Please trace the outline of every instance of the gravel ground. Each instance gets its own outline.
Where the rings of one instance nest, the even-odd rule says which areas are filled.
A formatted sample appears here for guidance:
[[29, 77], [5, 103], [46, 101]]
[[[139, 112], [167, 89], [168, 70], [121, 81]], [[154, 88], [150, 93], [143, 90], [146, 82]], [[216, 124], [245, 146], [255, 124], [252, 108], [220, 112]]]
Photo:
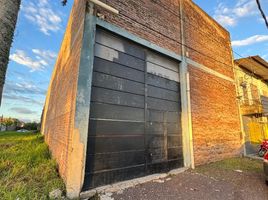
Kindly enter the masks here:
[[111, 199], [120, 200], [196, 200], [264, 200], [268, 200], [268, 187], [265, 183], [263, 174], [261, 172], [233, 170], [220, 169], [216, 168], [206, 168], [201, 170], [187, 171], [178, 175], [152, 182], [147, 183], [131, 188], [125, 190], [120, 194], [113, 194]]

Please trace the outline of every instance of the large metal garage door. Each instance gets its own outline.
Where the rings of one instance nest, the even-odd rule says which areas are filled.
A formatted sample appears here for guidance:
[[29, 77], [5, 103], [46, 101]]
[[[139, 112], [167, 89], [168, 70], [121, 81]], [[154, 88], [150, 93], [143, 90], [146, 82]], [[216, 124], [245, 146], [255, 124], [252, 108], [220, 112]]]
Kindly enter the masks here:
[[162, 172], [183, 166], [181, 120], [180, 86], [179, 81], [178, 63], [171, 59], [104, 30], [98, 29], [96, 35], [94, 66], [88, 138], [88, 145], [86, 161], [86, 171], [84, 189], [92, 188], [153, 173]]

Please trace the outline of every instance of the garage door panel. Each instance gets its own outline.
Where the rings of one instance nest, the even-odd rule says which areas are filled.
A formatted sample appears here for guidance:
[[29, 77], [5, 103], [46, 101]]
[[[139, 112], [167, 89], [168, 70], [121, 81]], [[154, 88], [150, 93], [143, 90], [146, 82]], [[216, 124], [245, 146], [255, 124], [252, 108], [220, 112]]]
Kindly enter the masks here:
[[148, 74], [147, 77], [147, 81], [148, 85], [149, 85], [165, 89], [170, 90], [177, 92], [179, 92], [180, 88], [179, 90], [179, 83], [157, 76], [152, 74]]
[[149, 109], [151, 110], [147, 110], [147, 114], [146, 118], [147, 116], [147, 121], [152, 122], [163, 122], [164, 120], [164, 112], [162, 111], [155, 110]]
[[131, 94], [129, 93], [112, 90], [108, 89], [95, 87], [93, 85], [92, 96], [92, 102], [99, 102], [103, 103], [119, 105], [126, 106], [134, 107], [139, 108], [144, 108], [144, 97], [140, 95]]
[[100, 72], [118, 77], [139, 82], [144, 83], [144, 71], [137, 70], [120, 64], [109, 61], [96, 57], [95, 56], [94, 63], [94, 71], [96, 72]]
[[145, 61], [142, 60], [132, 56], [115, 50], [97, 43], [95, 45], [95, 56], [109, 61], [112, 61], [119, 64], [125, 65], [125, 66], [144, 71]]
[[131, 93], [133, 94], [144, 95], [144, 84], [128, 80], [105, 74], [97, 72], [94, 72], [93, 77], [94, 77], [93, 80], [92, 84], [93, 86], [105, 88], [119, 91]]
[[182, 145], [182, 138], [179, 137], [175, 135], [171, 135], [173, 136], [168, 136], [167, 141], [168, 139], [168, 143], [166, 144], [168, 144], [168, 148], [181, 147]]
[[101, 154], [93, 154], [87, 155], [87, 158], [89, 165], [86, 166], [86, 170], [87, 172], [94, 171], [99, 172], [97, 171], [106, 170], [112, 170], [112, 169], [128, 167], [140, 165], [145, 163], [145, 151], [130, 151], [126, 152], [107, 153]]
[[146, 136], [146, 144], [149, 149], [154, 148], [164, 148], [164, 142], [165, 138], [162, 133], [162, 135], [151, 134], [147, 133]]
[[180, 147], [176, 147], [178, 148], [168, 148], [168, 160], [181, 159], [183, 156], [182, 148]]
[[167, 154], [166, 151], [164, 147], [160, 148], [149, 148], [148, 150], [149, 154], [148, 159], [149, 163], [157, 163], [166, 162], [168, 157], [167, 158]]
[[89, 130], [89, 136], [98, 135], [143, 135], [144, 133], [144, 123], [142, 122], [127, 122], [115, 121], [97, 120], [93, 120], [91, 119], [89, 123], [90, 123]]
[[164, 130], [164, 123], [156, 122], [147, 122], [146, 125], [146, 133], [151, 134], [159, 134], [159, 133], [163, 134]]
[[97, 31], [96, 38], [96, 42], [100, 44], [105, 44], [105, 46], [109, 47], [128, 54], [139, 58], [144, 60], [145, 58], [145, 53], [143, 48], [138, 45], [133, 44], [133, 43], [119, 37], [115, 35], [108, 33], [104, 31]]
[[[181, 119], [181, 115], [180, 111], [176, 112], [175, 112], [169, 111], [171, 112], [167, 112], [166, 116], [167, 114], [167, 122], [169, 123], [173, 123], [171, 122], [178, 124], [180, 124]], [[180, 108], [180, 103], [179, 106]]]
[[183, 166], [183, 159], [174, 159], [176, 160], [171, 160], [164, 162], [152, 163], [147, 165], [147, 170], [152, 173], [167, 172], [173, 169], [178, 168]]
[[86, 173], [85, 178], [85, 180], [92, 180], [89, 182], [90, 181], [86, 181], [83, 188], [85, 188], [82, 190], [86, 190], [88, 189], [97, 187], [101, 185], [106, 185], [111, 183], [112, 182], [117, 182], [122, 181], [127, 179], [131, 179], [139, 177], [144, 176], [145, 168], [145, 164], [139, 166], [126, 168], [120, 169], [115, 169], [110, 171], [106, 171], [95, 173]]
[[168, 123], [180, 123], [180, 112], [166, 111], [162, 111], [158, 110], [148, 109], [147, 112], [147, 121], [152, 122], [164, 122], [164, 121]]
[[156, 122], [147, 122], [146, 125], [146, 133], [151, 134], [156, 134], [163, 133], [167, 128], [167, 133], [170, 134], [174, 135], [179, 134], [180, 136], [181, 132], [181, 127], [180, 123], [172, 123]]
[[149, 84], [148, 89], [148, 96], [151, 97], [167, 100], [168, 100], [176, 102], [180, 102], [180, 98], [178, 92], [171, 91], [164, 89], [153, 86], [150, 86]]
[[146, 60], [157, 65], [164, 67], [173, 71], [178, 73], [174, 73], [177, 74], [178, 74], [179, 71], [179, 67], [178, 62], [171, 59], [167, 57], [165, 57], [158, 53], [152, 51], [148, 51], [146, 57], [147, 55]]
[[172, 135], [176, 134], [181, 135], [182, 132], [181, 127], [181, 121], [177, 122], [179, 123], [168, 123], [167, 126], [167, 130], [168, 134], [174, 134]]
[[167, 79], [174, 81], [179, 82], [179, 74], [177, 73], [173, 73], [175, 72], [171, 70], [159, 65], [153, 64], [155, 63], [147, 62], [147, 72], [154, 75]]
[[173, 102], [165, 100], [153, 98], [152, 97], [148, 97], [148, 103], [147, 101], [148, 109], [161, 110], [166, 111], [170, 111], [179, 110], [179, 103], [177, 102]]
[[113, 137], [89, 137], [88, 140], [88, 147], [90, 152], [94, 152], [95, 154], [99, 153], [118, 152], [124, 151], [139, 150], [143, 150], [145, 149], [144, 144], [144, 137], [142, 136], [131, 136], [125, 137], [119, 136], [115, 136]]
[[117, 105], [111, 105], [100, 103], [96, 103], [92, 102], [90, 106], [90, 112], [91, 118], [100, 119], [106, 119], [125, 120], [142, 122], [144, 121], [144, 109], [139, 108], [125, 107]]

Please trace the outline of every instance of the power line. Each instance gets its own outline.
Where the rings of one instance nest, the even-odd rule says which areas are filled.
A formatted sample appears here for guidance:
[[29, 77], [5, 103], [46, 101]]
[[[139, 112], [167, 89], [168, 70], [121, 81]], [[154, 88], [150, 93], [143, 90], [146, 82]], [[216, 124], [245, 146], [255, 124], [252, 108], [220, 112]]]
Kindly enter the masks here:
[[[197, 30], [199, 32], [203, 32], [204, 34], [211, 35], [201, 29], [199, 29], [199, 27], [194, 25], [193, 23], [189, 23], [191, 22], [184, 20], [186, 19], [185, 17], [183, 18], [179, 15], [167, 8], [166, 8], [164, 4], [162, 4], [163, 7], [170, 12], [179, 18], [182, 19], [187, 26], [191, 25], [192, 26], [197, 29], [194, 30]], [[236, 52], [232, 49], [231, 49], [233, 52], [241, 58], [245, 58], [245, 57], [240, 55], [240, 54]], [[220, 43], [220, 41], [214, 39], [214, 37], [208, 37], [211, 39], [215, 42]], [[216, 61], [221, 63], [225, 65], [229, 65], [227, 64], [226, 64], [220, 61], [216, 60]], [[250, 59], [248, 60], [252, 62], [254, 66], [256, 66], [254, 62]], [[251, 66], [251, 71], [253, 75], [254, 73], [252, 67]], [[200, 53], [198, 50], [191, 48], [191, 49], [196, 51]], [[201, 54], [207, 57], [210, 57], [206, 55], [204, 55], [203, 53]], [[239, 69], [234, 68], [236, 69], [234, 70], [239, 70]], [[240, 71], [244, 72], [245, 71], [241, 70]], [[160, 5], [161, 3], [162, 2], [158, 3]], [[198, 43], [202, 45], [204, 44]], [[186, 44], [185, 46], [187, 47]], [[251, 76], [253, 77], [252, 74]]]
[[268, 27], [268, 22], [264, 12], [262, 8], [259, 0], [256, 0], [258, 7], [259, 10], [265, 22], [267, 29]]
[[[245, 72], [242, 69], [236, 68], [233, 66], [224, 62], [218, 60], [210, 56], [209, 56], [202, 52], [194, 48], [180, 42], [166, 35], [165, 35], [159, 31], [156, 30], [151, 28], [140, 22], [122, 13], [119, 13], [122, 15], [127, 18], [131, 19], [132, 20], [136, 23], [140, 24], [140, 25], [144, 26], [152, 31], [153, 31], [171, 40], [176, 43], [184, 46], [204, 56], [205, 57], [210, 59], [216, 62], [220, 63], [225, 66], [233, 69], [236, 70], [243, 72]], [[242, 56], [239, 57], [243, 58]], [[205, 48], [205, 46], [202, 47]]]
[[[185, 17], [183, 18], [175, 12], [170, 9], [166, 8], [165, 4], [164, 4], [160, 2], [159, 3], [155, 2], [157, 4], [161, 6], [168, 11], [173, 14], [180, 19], [184, 21], [184, 25], [190, 26], [188, 25], [190, 25], [194, 27], [195, 29], [196, 27], [195, 31], [201, 32], [203, 33], [211, 36], [212, 35], [207, 33], [209, 32], [203, 31], [203, 29], [200, 29], [199, 26], [194, 25], [194, 24], [189, 21], [188, 20], [187, 22]], [[215, 37], [210, 37], [208, 38], [212, 39], [212, 41], [219, 43], [221, 42], [215, 39], [213, 38]], [[233, 50], [231, 51], [235, 52], [239, 57], [244, 58], [246, 58], [242, 56]], [[204, 45], [204, 44], [199, 43], [199, 44]], [[216, 20], [215, 22], [217, 22]]]
[[[149, 29], [154, 32], [158, 33], [158, 34], [167, 38], [178, 44], [182, 45], [191, 50], [198, 53], [199, 54], [216, 62], [220, 63], [225, 66], [233, 69], [239, 71], [244, 72], [244, 70], [237, 68], [231, 65], [207, 55], [199, 50], [196, 49], [192, 47], [182, 43], [169, 36], [162, 33], [161, 32], [150, 27], [145, 24], [141, 23], [141, 22], [134, 19], [125, 14], [121, 13], [119, 14], [123, 15], [126, 18], [128, 18], [136, 23], [141, 25]], [[206, 33], [208, 32], [201, 31], [201, 29], [199, 29], [191, 23], [190, 24], [188, 20], [186, 23], [185, 19], [181, 18], [181, 16], [175, 13], [169, 9], [163, 4], [161, 2], [159, 3], [155, 2], [163, 8], [184, 21], [186, 25], [196, 27], [195, 31], [196, 30], [197, 30], [211, 36], [211, 34]], [[199, 43], [203, 48], [209, 49], [205, 46], [207, 45], [202, 44], [197, 41], [195, 42]], [[240, 57], [243, 58], [245, 58], [238, 53], [231, 49], [232, 51]], [[254, 66], [256, 66], [254, 62], [250, 60], [250, 62], [252, 62]], [[215, 42], [219, 42], [220, 41], [214, 40]], [[253, 77], [255, 76], [251, 75], [249, 76]], [[209, 37], [212, 38], [214, 37]], [[231, 59], [233, 59], [232, 57]]]
[[[171, 13], [180, 19], [183, 20], [184, 24], [185, 25], [189, 27], [191, 26], [195, 28], [195, 31], [201, 32], [205, 34], [211, 36], [211, 34], [209, 34], [201, 29], [197, 26], [192, 23], [191, 24], [188, 20], [187, 22], [185, 17], [183, 18], [178, 14], [174, 11], [170, 9], [167, 8], [166, 5], [160, 2], [154, 2], [159, 5], [167, 11]], [[209, 56], [202, 52], [194, 48], [175, 40], [174, 39], [167, 36], [155, 30], [151, 29], [151, 30], [156, 32], [164, 36], [169, 38], [178, 43], [202, 55], [214, 60], [215, 61], [220, 63], [229, 67], [231, 67], [236, 70], [240, 70], [240, 71], [244, 72], [244, 71], [233, 67], [228, 64], [218, 60], [210, 56]], [[214, 37], [207, 37], [209, 38], [213, 41], [217, 43], [220, 43], [220, 41], [214, 39]], [[201, 43], [197, 41], [194, 42], [196, 42], [201, 45], [202, 45], [202, 48], [206, 47], [206, 45]], [[233, 50], [231, 49], [234, 52], [242, 58], [244, 58]], [[140, 23], [140, 24], [145, 26], [144, 24]], [[150, 27], [147, 27], [146, 25], [146, 27], [150, 29]], [[130, 18], [131, 19], [135, 21], [134, 19]], [[231, 59], [233, 59], [232, 57]]]

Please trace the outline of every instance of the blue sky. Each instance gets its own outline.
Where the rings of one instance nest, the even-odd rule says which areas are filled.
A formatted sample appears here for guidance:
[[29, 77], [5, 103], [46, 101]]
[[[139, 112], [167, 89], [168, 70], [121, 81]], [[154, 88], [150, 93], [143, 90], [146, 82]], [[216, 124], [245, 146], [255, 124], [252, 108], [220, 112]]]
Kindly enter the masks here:
[[[39, 121], [51, 75], [67, 23], [73, 0], [68, 0], [68, 4], [64, 7], [60, 5], [60, 0], [22, 0], [22, 6], [19, 15], [18, 22], [12, 47], [10, 57], [10, 62], [8, 68], [4, 90], [2, 105], [0, 109], [0, 114], [6, 117], [12, 117], [27, 121]], [[268, 61], [268, 29], [266, 29], [264, 22], [257, 8], [255, 0], [239, 0], [235, 1], [231, 0], [222, 1], [216, 0], [193, 0], [198, 5], [221, 24], [230, 32], [234, 51], [243, 56], [255, 55], [259, 55]], [[264, 10], [268, 17], [268, 0], [261, 0]], [[234, 55], [238, 58], [240, 56]]]

